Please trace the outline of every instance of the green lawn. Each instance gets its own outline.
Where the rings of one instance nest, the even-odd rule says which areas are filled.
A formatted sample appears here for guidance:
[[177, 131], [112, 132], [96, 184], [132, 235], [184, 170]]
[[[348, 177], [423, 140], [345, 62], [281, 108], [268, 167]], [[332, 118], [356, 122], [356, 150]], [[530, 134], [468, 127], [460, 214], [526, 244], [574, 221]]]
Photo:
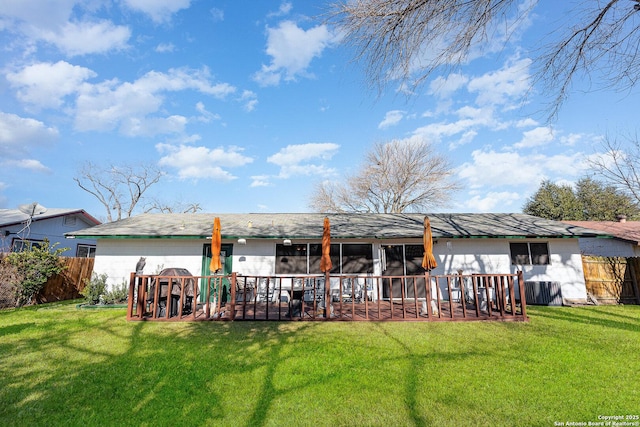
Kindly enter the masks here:
[[0, 311], [0, 425], [88, 425], [283, 426], [428, 426], [433, 425], [552, 426], [556, 423], [598, 421], [598, 415], [640, 415], [640, 306], [567, 308], [529, 307], [530, 323], [471, 322], [467, 323], [279, 322], [150, 323], [125, 321], [125, 309], [79, 310], [72, 303]]

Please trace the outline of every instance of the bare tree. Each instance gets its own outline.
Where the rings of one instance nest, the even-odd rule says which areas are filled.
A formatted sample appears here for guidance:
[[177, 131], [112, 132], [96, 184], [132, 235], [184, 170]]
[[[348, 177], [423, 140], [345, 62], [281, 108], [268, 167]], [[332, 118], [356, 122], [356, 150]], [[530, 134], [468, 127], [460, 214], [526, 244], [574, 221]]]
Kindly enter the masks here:
[[203, 210], [199, 203], [184, 203], [180, 201], [168, 202], [154, 197], [145, 205], [144, 210], [145, 213], [153, 212], [168, 213], [195, 213]]
[[354, 176], [348, 177], [342, 182], [326, 182], [316, 185], [309, 204], [312, 209], [323, 212], [358, 212], [399, 213], [413, 211], [424, 211], [440, 206], [445, 206], [450, 200], [453, 193], [459, 189], [458, 184], [452, 180], [453, 172], [446, 158], [435, 153], [430, 144], [422, 140], [395, 140], [385, 143], [376, 143], [371, 150], [366, 154], [364, 164]]
[[[437, 1], [415, 0], [369, 0], [349, 1], [345, 0], [332, 4], [330, 17], [344, 35], [343, 41], [355, 49], [355, 60], [364, 62], [369, 84], [381, 90], [393, 79], [413, 87], [418, 86], [437, 70], [456, 68], [467, 61], [479, 50], [507, 40], [517, 31], [520, 23], [537, 4], [537, 0], [443, 0]], [[601, 1], [576, 2], [576, 10], [559, 18], [553, 41], [542, 48], [535, 78], [543, 82], [555, 101], [552, 105], [552, 114], [556, 112], [567, 94], [574, 76], [579, 72], [589, 73], [598, 70], [607, 83], [617, 86], [632, 87], [636, 83], [639, 69], [638, 58], [639, 29], [637, 12], [640, 8], [638, 1], [607, 0]]]
[[108, 222], [130, 217], [148, 189], [159, 181], [164, 173], [152, 164], [140, 164], [135, 166], [127, 165], [100, 167], [88, 161], [79, 172], [79, 176], [73, 178], [80, 188], [97, 198], [106, 210], [106, 217]]
[[627, 144], [623, 144], [618, 140], [605, 136], [602, 140], [602, 145], [604, 149], [604, 154], [590, 157], [588, 161], [590, 166], [594, 173], [616, 188], [618, 190], [631, 197], [635, 203], [640, 204], [640, 142], [636, 134], [635, 138], [630, 136], [626, 137]]

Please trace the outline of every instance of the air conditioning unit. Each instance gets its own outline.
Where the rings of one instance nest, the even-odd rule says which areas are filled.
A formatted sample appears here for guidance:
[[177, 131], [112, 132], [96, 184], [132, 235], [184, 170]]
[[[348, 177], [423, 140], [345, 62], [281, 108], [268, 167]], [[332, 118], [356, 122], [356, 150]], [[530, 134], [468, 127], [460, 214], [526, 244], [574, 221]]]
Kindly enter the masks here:
[[561, 290], [561, 286], [559, 282], [543, 281], [525, 281], [525, 295], [526, 303], [532, 305], [562, 306], [563, 302]]

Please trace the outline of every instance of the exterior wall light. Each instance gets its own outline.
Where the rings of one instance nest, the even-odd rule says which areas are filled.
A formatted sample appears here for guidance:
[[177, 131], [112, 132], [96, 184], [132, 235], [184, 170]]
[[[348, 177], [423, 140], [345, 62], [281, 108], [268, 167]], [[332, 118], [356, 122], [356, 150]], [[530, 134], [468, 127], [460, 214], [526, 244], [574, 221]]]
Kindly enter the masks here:
[[246, 239], [242, 238], [239, 238], [237, 242], [240, 245], [246, 245]]
[[292, 244], [291, 240], [289, 239], [284, 239], [283, 243], [285, 247], [286, 246], [291, 246]]

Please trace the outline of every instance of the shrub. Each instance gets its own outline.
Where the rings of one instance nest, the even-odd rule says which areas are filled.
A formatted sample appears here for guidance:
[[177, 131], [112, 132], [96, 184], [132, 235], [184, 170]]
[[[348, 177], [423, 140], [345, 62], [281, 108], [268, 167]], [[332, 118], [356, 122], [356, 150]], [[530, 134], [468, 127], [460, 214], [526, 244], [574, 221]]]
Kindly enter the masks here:
[[65, 267], [60, 263], [60, 254], [69, 248], [55, 249], [57, 243], [51, 246], [46, 238], [40, 245], [32, 245], [30, 249], [25, 251], [11, 253], [6, 257], [6, 261], [11, 265], [16, 268], [16, 276], [10, 283], [15, 286], [17, 305], [21, 306], [31, 302], [33, 298], [44, 286], [49, 278], [63, 271]]
[[90, 280], [85, 280], [86, 285], [81, 293], [86, 299], [89, 304], [96, 304], [100, 302], [100, 296], [105, 294], [106, 287], [106, 283], [108, 276], [107, 274], [101, 274], [93, 273]]
[[6, 261], [6, 256], [0, 255], [0, 308], [13, 307], [16, 305], [16, 288], [15, 283], [19, 283], [21, 281], [21, 277], [15, 267]]
[[126, 282], [124, 282], [119, 285], [114, 286], [111, 290], [105, 292], [103, 296], [103, 300], [104, 304], [117, 304], [126, 302], [128, 297], [128, 286]]

